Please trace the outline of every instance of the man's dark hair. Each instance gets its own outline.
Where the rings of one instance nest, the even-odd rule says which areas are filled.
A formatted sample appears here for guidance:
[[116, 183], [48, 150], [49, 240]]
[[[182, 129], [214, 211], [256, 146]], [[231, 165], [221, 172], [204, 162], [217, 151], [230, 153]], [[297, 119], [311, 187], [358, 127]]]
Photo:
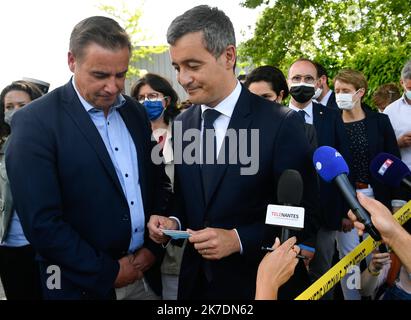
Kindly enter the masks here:
[[233, 24], [224, 12], [215, 7], [210, 7], [207, 5], [199, 5], [187, 11], [173, 20], [168, 29], [167, 34], [167, 41], [170, 45], [174, 45], [178, 39], [189, 33], [202, 32], [204, 45], [208, 52], [210, 52], [214, 57], [218, 58], [230, 44], [231, 45], [236, 46], [235, 34]]
[[129, 37], [123, 28], [114, 20], [110, 18], [101, 16], [94, 16], [85, 19], [78, 23], [74, 28], [71, 34], [69, 49], [77, 59], [81, 59], [84, 53], [84, 50], [89, 44], [94, 43], [106, 49], [115, 50], [127, 47], [131, 51], [131, 43]]
[[326, 76], [327, 80], [328, 83], [328, 79], [329, 77], [327, 71], [320, 63], [316, 62], [314, 62], [315, 65], [317, 69], [318, 77], [325, 76]]

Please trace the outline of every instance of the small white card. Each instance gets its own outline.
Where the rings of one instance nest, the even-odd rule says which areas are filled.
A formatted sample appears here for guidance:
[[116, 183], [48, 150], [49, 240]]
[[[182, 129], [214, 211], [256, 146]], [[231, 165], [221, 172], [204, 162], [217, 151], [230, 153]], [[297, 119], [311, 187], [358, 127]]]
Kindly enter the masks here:
[[283, 226], [291, 228], [301, 229], [304, 228], [304, 221], [305, 209], [302, 207], [287, 206], [275, 205], [268, 205], [267, 210], [265, 223], [270, 225]]
[[172, 230], [162, 229], [161, 231], [166, 235], [171, 237], [173, 239], [185, 239], [190, 237], [191, 235], [188, 231]]

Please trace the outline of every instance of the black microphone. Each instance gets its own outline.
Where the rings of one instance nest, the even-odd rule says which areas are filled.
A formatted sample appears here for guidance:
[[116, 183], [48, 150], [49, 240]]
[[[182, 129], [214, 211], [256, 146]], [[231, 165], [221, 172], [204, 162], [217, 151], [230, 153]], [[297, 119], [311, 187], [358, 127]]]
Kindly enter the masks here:
[[[286, 206], [299, 206], [301, 202], [303, 194], [303, 183], [302, 178], [299, 172], [295, 170], [289, 169], [283, 172], [279, 179], [277, 190], [277, 200], [279, 204]], [[289, 228], [283, 225], [281, 235], [281, 244], [289, 238]]]
[[337, 186], [343, 195], [350, 208], [359, 221], [364, 224], [366, 232], [376, 241], [381, 241], [381, 236], [372, 223], [370, 215], [361, 205], [356, 197], [356, 193], [347, 176], [349, 172], [348, 166], [347, 164], [339, 152], [334, 148], [327, 146], [322, 146], [316, 150], [313, 156], [313, 161], [315, 169], [322, 179], [328, 182], [334, 181]]

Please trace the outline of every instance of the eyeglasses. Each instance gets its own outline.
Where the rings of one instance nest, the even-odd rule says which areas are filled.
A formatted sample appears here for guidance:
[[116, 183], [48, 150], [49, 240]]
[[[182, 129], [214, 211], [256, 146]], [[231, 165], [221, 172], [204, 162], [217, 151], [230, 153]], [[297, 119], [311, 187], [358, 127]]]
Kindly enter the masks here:
[[309, 84], [314, 84], [317, 79], [309, 75], [307, 76], [295, 75], [297, 76], [292, 77], [291, 80], [292, 83], [298, 83], [303, 82]]
[[154, 92], [144, 95], [138, 95], [137, 100], [140, 102], [138, 103], [143, 103], [145, 99], [146, 99], [153, 102], [154, 101], [165, 99], [167, 97], [163, 97], [159, 96], [162, 94]]

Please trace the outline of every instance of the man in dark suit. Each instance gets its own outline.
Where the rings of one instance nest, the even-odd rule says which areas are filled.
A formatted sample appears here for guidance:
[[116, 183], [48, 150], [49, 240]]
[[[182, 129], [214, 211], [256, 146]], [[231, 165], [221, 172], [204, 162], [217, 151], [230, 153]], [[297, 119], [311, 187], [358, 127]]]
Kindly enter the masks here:
[[[194, 105], [176, 119], [174, 131], [175, 173], [175, 191], [176, 205], [173, 214], [179, 221], [162, 216], [152, 216], [149, 223], [150, 237], [160, 243], [168, 241], [160, 229], [189, 229], [191, 236], [185, 249], [179, 281], [179, 299], [254, 299], [257, 267], [262, 257], [261, 245], [272, 245], [275, 235], [279, 235], [279, 228], [272, 230], [264, 224], [268, 204], [276, 204], [277, 184], [279, 177], [286, 168], [300, 171], [305, 184], [303, 204], [306, 208], [305, 229], [296, 235], [299, 243], [315, 235], [314, 214], [316, 182], [309, 157], [310, 147], [305, 136], [303, 123], [298, 115], [278, 105], [274, 109], [272, 103], [251, 93], [237, 81], [234, 71], [236, 59], [235, 37], [232, 23], [222, 11], [202, 4], [186, 12], [171, 23], [167, 35], [172, 63], [177, 73], [178, 81], [188, 93], [188, 98]], [[290, 297], [295, 297], [306, 284], [295, 280]], [[205, 161], [190, 163], [191, 146], [195, 152], [200, 150], [198, 159], [205, 157]], [[180, 142], [184, 157], [179, 162], [176, 147]], [[218, 153], [218, 160], [207, 161], [215, 154], [214, 147]], [[212, 134], [208, 141], [206, 136], [197, 140], [204, 132]], [[189, 133], [194, 135], [194, 141], [186, 141]], [[210, 121], [210, 113], [216, 116]]]
[[68, 57], [68, 65], [74, 76], [67, 84], [55, 90], [16, 114], [12, 123], [13, 133], [6, 156], [6, 160], [12, 193], [26, 236], [37, 252], [41, 273], [44, 295], [46, 299], [101, 299], [128, 298], [155, 299], [160, 291], [159, 260], [161, 248], [149, 239], [144, 227], [151, 213], [162, 212], [165, 206], [162, 202], [168, 194], [167, 183], [163, 168], [152, 163], [150, 156], [152, 147], [150, 123], [143, 107], [134, 100], [122, 95], [131, 52], [130, 40], [124, 30], [112, 19], [97, 16], [85, 19], [76, 25], [71, 35]]
[[[318, 75], [316, 66], [311, 60], [302, 58], [297, 60], [290, 66], [288, 74], [288, 81], [291, 97], [289, 107], [299, 113], [303, 118], [305, 122], [313, 125], [316, 131], [317, 140], [318, 146], [331, 146], [338, 150], [343, 156], [345, 160], [349, 163], [350, 156], [348, 140], [339, 110], [335, 110], [314, 102], [311, 99], [321, 82]], [[310, 272], [314, 280], [330, 269], [335, 249], [335, 242], [336, 230], [352, 227], [352, 223], [344, 218], [348, 209], [335, 185], [327, 183], [319, 178], [321, 211], [322, 212], [321, 227], [317, 234], [316, 249], [314, 258], [310, 265]], [[326, 298], [332, 298], [332, 291], [326, 295]]]
[[319, 81], [320, 83], [315, 93], [314, 98], [314, 102], [316, 102], [323, 105], [334, 109], [339, 110], [338, 106], [336, 102], [335, 94], [333, 90], [331, 90], [328, 84], [328, 79], [329, 81], [327, 70], [319, 63], [314, 61], [315, 67], [316, 65]]

